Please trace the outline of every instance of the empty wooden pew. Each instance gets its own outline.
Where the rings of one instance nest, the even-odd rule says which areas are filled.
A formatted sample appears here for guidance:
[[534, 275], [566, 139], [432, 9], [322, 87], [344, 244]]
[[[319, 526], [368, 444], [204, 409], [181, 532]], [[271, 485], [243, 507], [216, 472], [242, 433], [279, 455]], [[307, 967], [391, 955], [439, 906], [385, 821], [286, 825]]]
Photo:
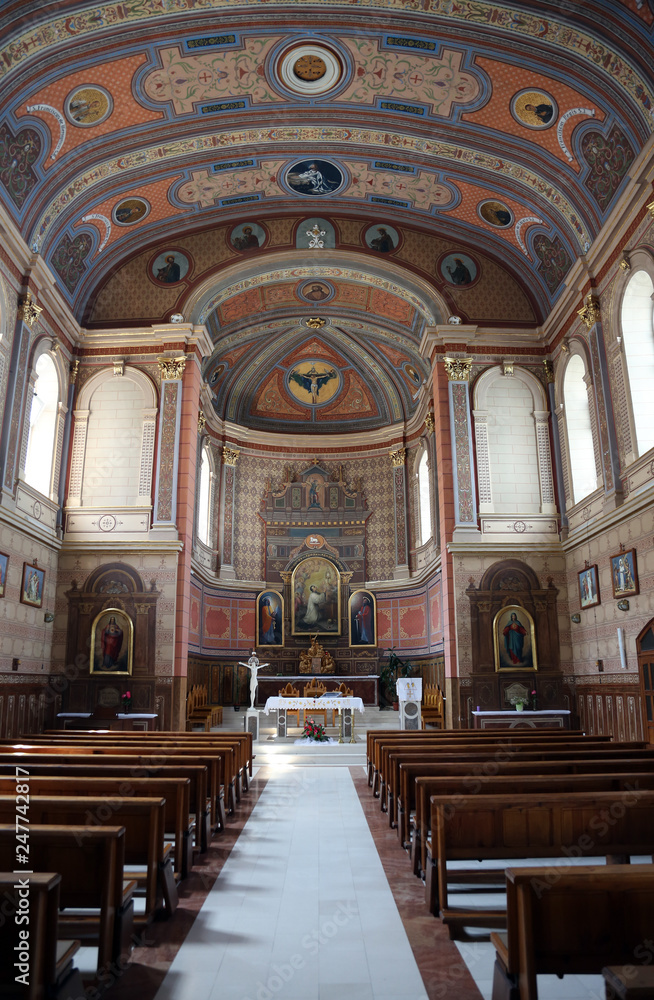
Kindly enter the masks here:
[[577, 866], [542, 868], [509, 868], [506, 872], [507, 907], [507, 932], [490, 934], [496, 953], [492, 999], [497, 1000], [538, 1000], [537, 976], [541, 974], [599, 974], [605, 964], [637, 964], [637, 956], [645, 941], [651, 940], [654, 905], [654, 865], [639, 864], [626, 866]]
[[605, 857], [613, 862], [626, 861], [633, 855], [651, 855], [654, 841], [654, 791], [619, 791], [528, 794], [522, 796], [504, 795], [479, 795], [460, 803], [450, 796], [431, 796], [431, 834], [427, 843], [426, 898], [431, 913], [440, 914], [454, 938], [466, 926], [501, 928], [505, 926], [506, 908], [485, 910], [451, 906], [448, 895], [447, 863], [460, 860], [473, 861], [526, 858]]
[[[0, 873], [0, 906], [5, 925], [0, 936], [0, 967], [3, 971], [2, 997], [8, 1000], [80, 1000], [85, 994], [80, 974], [73, 964], [74, 957], [80, 946], [80, 941], [60, 939], [58, 932], [61, 876], [57, 873], [18, 875], [11, 873]], [[27, 961], [22, 963], [18, 946], [28, 940]], [[22, 918], [26, 912], [29, 918], [28, 924]]]
[[[125, 829], [121, 826], [105, 826], [89, 829], [84, 826], [68, 826], [29, 824], [29, 863], [35, 873], [58, 872], [61, 876], [59, 933], [66, 938], [75, 938], [98, 946], [97, 970], [99, 977], [115, 963], [128, 961], [133, 937], [133, 897], [135, 882], [124, 880]], [[0, 870], [7, 871], [16, 869], [16, 824], [0, 824]]]

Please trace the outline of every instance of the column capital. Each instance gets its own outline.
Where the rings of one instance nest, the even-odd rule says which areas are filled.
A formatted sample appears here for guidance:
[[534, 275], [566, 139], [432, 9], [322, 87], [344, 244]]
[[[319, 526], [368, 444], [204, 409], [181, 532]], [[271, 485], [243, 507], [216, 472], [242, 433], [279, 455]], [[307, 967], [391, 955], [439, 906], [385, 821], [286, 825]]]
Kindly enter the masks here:
[[203, 410], [204, 409], [200, 409], [198, 415], [198, 433], [201, 434], [206, 426], [207, 420], [206, 416]]
[[20, 301], [18, 313], [19, 318], [26, 324], [31, 327], [43, 311], [42, 307], [40, 307], [33, 301], [30, 290], [28, 288], [25, 298]]
[[599, 300], [589, 292], [585, 299], [585, 305], [577, 312], [587, 328], [590, 329], [600, 320], [600, 307]]
[[389, 452], [389, 456], [393, 467], [403, 467], [405, 463], [406, 457], [406, 449], [402, 448]]
[[429, 412], [426, 416], [424, 420], [424, 425], [428, 433], [433, 433], [435, 429], [435, 418], [433, 412]]
[[227, 466], [235, 466], [240, 455], [240, 450], [236, 449], [231, 449], [225, 446], [223, 448], [222, 456], [223, 464]]
[[157, 363], [161, 372], [161, 376], [162, 380], [181, 380], [186, 366], [187, 359], [186, 354], [175, 358], [171, 358], [161, 357], [157, 359]]
[[553, 362], [549, 359], [543, 359], [543, 366], [547, 383], [549, 384], [554, 383], [555, 380]]
[[449, 381], [464, 382], [469, 382], [470, 373], [473, 362], [473, 358], [457, 359], [446, 356], [443, 361], [447, 375]]

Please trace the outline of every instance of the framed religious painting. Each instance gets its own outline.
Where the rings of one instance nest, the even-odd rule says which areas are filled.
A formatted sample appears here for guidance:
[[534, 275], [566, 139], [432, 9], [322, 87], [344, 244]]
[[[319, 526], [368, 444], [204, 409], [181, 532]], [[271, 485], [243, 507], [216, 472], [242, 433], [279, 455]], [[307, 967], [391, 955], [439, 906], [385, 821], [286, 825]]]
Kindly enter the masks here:
[[637, 595], [639, 591], [639, 586], [636, 559], [636, 549], [631, 549], [610, 557], [611, 567], [611, 575], [613, 591], [613, 597], [617, 599]]
[[578, 573], [579, 600], [582, 609], [586, 609], [600, 604], [600, 599], [597, 564], [593, 564]]
[[374, 595], [369, 590], [357, 590], [350, 596], [348, 609], [349, 629], [349, 646], [376, 646], [376, 603]]
[[93, 621], [91, 631], [91, 658], [90, 673], [132, 674], [133, 666], [134, 629], [132, 620], [123, 610], [116, 608], [108, 608], [101, 611]]
[[281, 646], [284, 642], [284, 612], [283, 597], [278, 591], [268, 590], [259, 594], [257, 600], [257, 631], [256, 646]]
[[25, 604], [38, 608], [42, 608], [45, 572], [37, 566], [26, 562], [23, 566], [23, 571], [20, 595], [20, 601]]
[[340, 573], [333, 561], [321, 556], [311, 556], [300, 561], [293, 571], [291, 582], [292, 618], [292, 634], [339, 635], [341, 610], [340, 601]]
[[534, 619], [526, 609], [517, 605], [510, 605], [501, 609], [494, 618], [493, 627], [495, 666], [497, 671], [537, 671], [537, 654]]
[[0, 553], [0, 598], [5, 596], [9, 556], [3, 553]]

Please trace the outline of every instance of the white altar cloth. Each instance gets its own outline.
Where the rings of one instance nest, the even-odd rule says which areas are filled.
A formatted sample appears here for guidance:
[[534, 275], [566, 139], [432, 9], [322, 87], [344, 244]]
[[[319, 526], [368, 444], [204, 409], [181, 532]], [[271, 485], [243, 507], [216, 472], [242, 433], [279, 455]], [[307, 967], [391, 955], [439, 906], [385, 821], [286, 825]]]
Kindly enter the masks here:
[[334, 698], [276, 697], [267, 698], [263, 712], [267, 715], [274, 710], [321, 709], [334, 710], [349, 709], [363, 713], [364, 707], [362, 698], [349, 696]]

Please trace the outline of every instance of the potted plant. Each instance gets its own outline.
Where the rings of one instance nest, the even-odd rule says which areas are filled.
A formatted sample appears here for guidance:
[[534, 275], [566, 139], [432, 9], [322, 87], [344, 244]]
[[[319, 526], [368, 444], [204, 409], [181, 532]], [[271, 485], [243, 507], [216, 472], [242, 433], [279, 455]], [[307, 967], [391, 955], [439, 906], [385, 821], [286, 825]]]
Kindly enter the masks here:
[[399, 676], [405, 678], [411, 675], [413, 668], [412, 664], [401, 659], [397, 654], [393, 646], [387, 650], [388, 654], [388, 658], [387, 662], [383, 663], [379, 674], [383, 697], [386, 702], [392, 704], [393, 709], [396, 710], [400, 707], [397, 700], [397, 688], [396, 683]]
[[510, 703], [515, 706], [516, 711], [520, 712], [524, 710], [525, 706], [529, 706], [529, 701], [526, 694], [521, 696], [519, 695], [515, 695], [510, 698]]

